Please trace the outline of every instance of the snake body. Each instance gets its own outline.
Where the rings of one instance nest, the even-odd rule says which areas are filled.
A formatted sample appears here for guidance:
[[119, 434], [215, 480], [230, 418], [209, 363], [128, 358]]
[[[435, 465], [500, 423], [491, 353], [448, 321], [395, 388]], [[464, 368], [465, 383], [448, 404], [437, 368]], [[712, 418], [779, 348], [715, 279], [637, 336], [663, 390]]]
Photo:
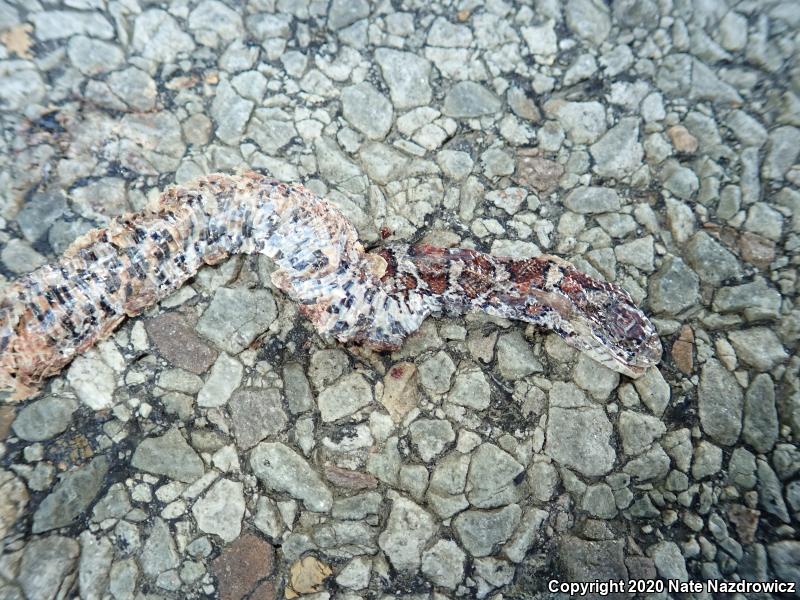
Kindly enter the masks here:
[[149, 209], [113, 219], [107, 227], [92, 230], [74, 242], [59, 261], [39, 268], [8, 286], [0, 299], [0, 386], [13, 391], [13, 400], [32, 396], [46, 378], [57, 374], [76, 356], [110, 334], [127, 317], [135, 316], [175, 291], [205, 264], [215, 264], [235, 253], [261, 253], [273, 259], [277, 267], [272, 276], [273, 283], [296, 302], [321, 335], [382, 350], [396, 349], [432, 313], [460, 314], [475, 309], [494, 315], [529, 322], [557, 332], [566, 342], [620, 373], [637, 377], [661, 358], [661, 343], [652, 325], [621, 287], [596, 280], [576, 270], [567, 262], [551, 256], [522, 259], [496, 257], [469, 249], [451, 249], [428, 246], [391, 245], [366, 253], [353, 226], [333, 204], [298, 185], [287, 185], [251, 172], [241, 176], [212, 175], [166, 190]]

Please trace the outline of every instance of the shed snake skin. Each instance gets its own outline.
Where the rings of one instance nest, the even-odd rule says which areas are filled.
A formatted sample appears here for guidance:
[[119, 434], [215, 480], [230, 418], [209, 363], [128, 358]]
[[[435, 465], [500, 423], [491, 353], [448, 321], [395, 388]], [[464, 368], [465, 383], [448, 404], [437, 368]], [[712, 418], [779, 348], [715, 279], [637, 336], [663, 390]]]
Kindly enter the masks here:
[[272, 283], [300, 305], [300, 309], [321, 335], [379, 350], [396, 349], [431, 313], [460, 314], [472, 310], [531, 323], [556, 332], [570, 345], [617, 372], [636, 378], [660, 360], [662, 347], [654, 327], [620, 286], [590, 278], [562, 259], [547, 255], [525, 259], [496, 257], [478, 251], [427, 246], [390, 245], [366, 253], [352, 225], [333, 204], [298, 185], [287, 185], [252, 172], [240, 176], [210, 175], [163, 192], [153, 206], [141, 212], [114, 218], [106, 228], [94, 229], [75, 241], [57, 262], [39, 268], [9, 285], [0, 299], [0, 386], [11, 391], [11, 401], [33, 396], [45, 379], [60, 372], [72, 359], [112, 333], [128, 317], [134, 316], [173, 293], [205, 264], [214, 265], [230, 255], [260, 253], [273, 259], [278, 269], [272, 274]]

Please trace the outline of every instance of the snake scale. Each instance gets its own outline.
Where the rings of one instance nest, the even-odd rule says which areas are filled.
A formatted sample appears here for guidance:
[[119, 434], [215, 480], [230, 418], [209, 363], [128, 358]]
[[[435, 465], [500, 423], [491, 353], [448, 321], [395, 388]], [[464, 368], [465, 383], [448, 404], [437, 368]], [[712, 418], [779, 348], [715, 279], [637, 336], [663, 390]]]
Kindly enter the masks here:
[[454, 249], [420, 245], [390, 245], [366, 253], [353, 226], [333, 204], [298, 185], [287, 185], [251, 172], [240, 176], [210, 175], [162, 193], [155, 204], [143, 211], [114, 218], [106, 228], [94, 229], [75, 241], [57, 262], [39, 268], [6, 287], [0, 300], [0, 386], [12, 391], [11, 400], [25, 399], [36, 393], [43, 380], [60, 372], [73, 358], [110, 334], [127, 317], [135, 316], [175, 291], [205, 264], [213, 265], [234, 254], [261, 253], [273, 259], [277, 267], [272, 276], [274, 285], [300, 304], [300, 309], [321, 335], [379, 350], [396, 349], [431, 313], [458, 314], [477, 309], [496, 316], [529, 322], [558, 333], [569, 344], [616, 371], [635, 378], [660, 360], [662, 348], [654, 327], [620, 286], [595, 280], [561, 259], [548, 255], [525, 259], [497, 257], [469, 249]]

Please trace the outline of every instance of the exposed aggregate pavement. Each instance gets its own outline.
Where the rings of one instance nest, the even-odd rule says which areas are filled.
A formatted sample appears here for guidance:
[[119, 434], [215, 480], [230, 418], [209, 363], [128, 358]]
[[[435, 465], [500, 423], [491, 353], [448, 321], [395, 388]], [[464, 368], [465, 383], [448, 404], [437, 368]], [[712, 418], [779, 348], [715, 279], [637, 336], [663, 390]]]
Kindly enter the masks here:
[[487, 316], [429, 319], [398, 353], [379, 355], [322, 341], [269, 282], [270, 264], [264, 258], [236, 258], [202, 272], [188, 285], [84, 355], [31, 402], [0, 408], [0, 599], [306, 598], [319, 600], [489, 598], [503, 600], [553, 597], [546, 582], [618, 579], [800, 581], [800, 417], [798, 271], [800, 264], [800, 14], [794, 1], [654, 0], [413, 1], [319, 0], [185, 1], [114, 0], [0, 1], [0, 279], [3, 283], [59, 255], [77, 235], [123, 212], [139, 209], [165, 186], [214, 171], [259, 170], [286, 181], [300, 181], [341, 206], [367, 244], [379, 243], [382, 227], [395, 239], [474, 247], [506, 255], [559, 254], [594, 276], [621, 283], [655, 320], [665, 347], [664, 361], [637, 381], [621, 377], [566, 346], [557, 336]]

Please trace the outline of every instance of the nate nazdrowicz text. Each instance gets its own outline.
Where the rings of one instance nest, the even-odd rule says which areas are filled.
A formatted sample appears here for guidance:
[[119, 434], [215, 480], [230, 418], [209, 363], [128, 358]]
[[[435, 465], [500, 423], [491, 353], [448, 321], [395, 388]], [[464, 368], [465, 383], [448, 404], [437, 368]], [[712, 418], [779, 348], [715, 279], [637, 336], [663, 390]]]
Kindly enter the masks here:
[[607, 596], [611, 594], [625, 594], [636, 593], [643, 594], [667, 592], [672, 593], [734, 593], [751, 594], [755, 593], [776, 594], [796, 594], [796, 582], [784, 582], [776, 580], [765, 582], [757, 582], [745, 581], [731, 582], [719, 580], [695, 581], [683, 581], [675, 579], [663, 580], [659, 579], [603, 580], [598, 579], [590, 582], [564, 582], [557, 580], [549, 580], [548, 585], [548, 591], [552, 593], [560, 592], [574, 596], [584, 596], [591, 594], [602, 596]]

